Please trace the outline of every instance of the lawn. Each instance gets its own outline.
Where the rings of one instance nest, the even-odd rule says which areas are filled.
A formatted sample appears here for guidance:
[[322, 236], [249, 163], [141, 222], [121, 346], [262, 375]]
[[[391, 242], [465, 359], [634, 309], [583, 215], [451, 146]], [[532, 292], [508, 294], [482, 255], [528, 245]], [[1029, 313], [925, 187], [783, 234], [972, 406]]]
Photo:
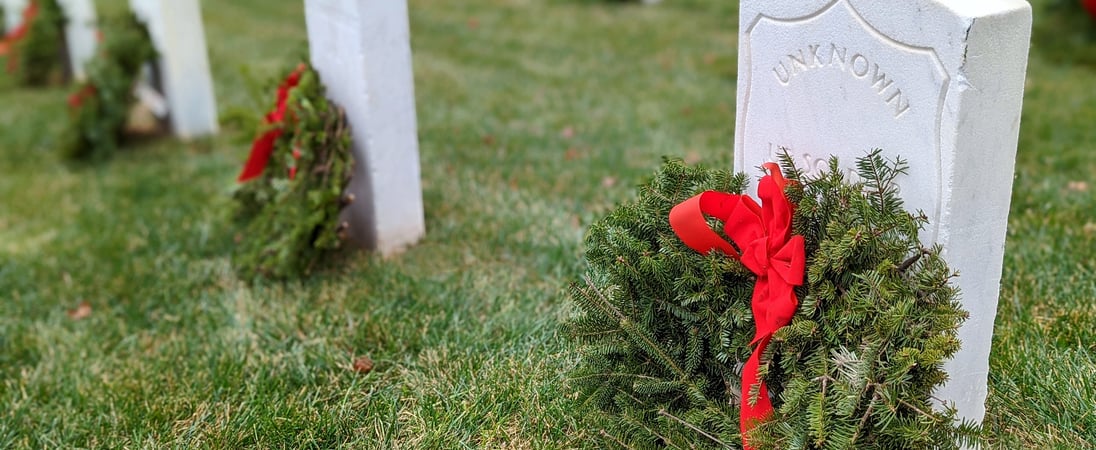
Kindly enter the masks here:
[[[236, 448], [566, 448], [591, 446], [598, 430], [588, 428], [565, 378], [577, 359], [558, 331], [560, 322], [574, 312], [562, 289], [583, 271], [582, 240], [585, 228], [623, 200], [667, 155], [714, 166], [730, 166], [733, 140], [737, 16], [731, 1], [673, 0], [653, 8], [590, 0], [410, 0], [427, 238], [394, 259], [355, 252], [300, 282], [247, 284], [232, 272], [231, 190], [254, 130], [233, 118], [268, 107], [254, 98], [254, 81], [277, 79], [306, 48], [301, 0], [206, 1], [202, 5], [224, 131], [215, 138], [190, 142], [166, 139], [133, 145], [103, 165], [70, 165], [54, 151], [65, 126], [67, 88], [24, 90], [0, 74], [0, 425], [0, 448]], [[990, 448], [1090, 448], [1096, 440], [1096, 131], [1096, 41], [1085, 41], [1082, 22], [1038, 5], [991, 368], [986, 434]], [[99, 1], [102, 16], [124, 11], [124, 0]], [[376, 363], [369, 373], [354, 371], [353, 362], [366, 355]]]

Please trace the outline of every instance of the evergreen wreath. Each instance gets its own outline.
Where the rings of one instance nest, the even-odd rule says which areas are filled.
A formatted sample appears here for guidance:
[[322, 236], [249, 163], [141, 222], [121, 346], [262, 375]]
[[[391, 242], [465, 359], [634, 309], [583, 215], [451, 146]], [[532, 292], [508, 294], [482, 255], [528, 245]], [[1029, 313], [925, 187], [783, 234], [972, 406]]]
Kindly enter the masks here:
[[153, 60], [157, 54], [146, 28], [133, 14], [110, 28], [110, 33], [106, 35], [99, 54], [87, 66], [87, 78], [68, 99], [70, 122], [61, 146], [62, 156], [72, 160], [103, 160], [113, 155], [123, 138], [130, 111], [136, 99], [133, 92], [144, 65]]
[[1053, 8], [1065, 10], [1076, 13], [1085, 12], [1094, 19], [1096, 19], [1096, 0], [1055, 0], [1050, 4]]
[[[781, 162], [790, 182], [781, 190], [794, 207], [790, 230], [804, 241], [806, 273], [802, 285], [794, 289], [798, 304], [789, 323], [776, 331], [760, 355], [758, 375], [768, 385], [774, 409], [761, 422], [750, 422], [747, 449], [939, 449], [974, 443], [978, 430], [974, 424], [957, 422], [954, 408], [933, 409], [932, 390], [947, 379], [940, 366], [959, 349], [958, 327], [968, 314], [961, 310], [951, 279], [955, 276], [934, 248], [924, 248], [917, 238], [928, 219], [905, 211], [893, 181], [907, 170], [903, 160], [886, 161], [877, 150], [856, 161], [861, 182], [847, 181], [833, 158], [826, 172], [807, 178], [786, 155]], [[742, 263], [717, 250], [705, 255], [685, 245], [667, 219], [674, 207], [705, 190], [741, 194], [747, 185], [746, 175], [688, 166], [671, 159], [639, 191], [637, 200], [623, 205], [592, 226], [585, 241], [588, 269], [582, 280], [571, 285], [570, 294], [579, 311], [563, 328], [578, 346], [581, 359], [570, 378], [597, 434], [608, 446], [630, 448], [744, 448], [740, 410], [758, 407], [761, 395], [759, 385], [748, 386], [745, 409], [742, 396], [743, 364], [754, 350], [755, 322], [750, 303], [758, 277]], [[720, 221], [708, 217], [706, 229], [722, 229]], [[730, 252], [745, 251], [737, 241]]]
[[309, 273], [324, 255], [341, 247], [349, 227], [349, 223], [338, 221], [341, 210], [353, 201], [353, 195], [343, 195], [352, 174], [351, 134], [344, 111], [325, 97], [325, 90], [317, 72], [307, 65], [301, 64], [279, 86], [275, 108], [266, 117], [248, 160], [239, 178], [240, 186], [235, 193], [237, 222], [241, 231], [237, 236], [238, 245], [233, 260], [238, 272], [249, 280], [255, 277], [283, 279]]
[[0, 46], [0, 53], [8, 56], [7, 68], [9, 72], [15, 73], [20, 83], [27, 86], [43, 86], [62, 82], [68, 74], [67, 48], [64, 29], [67, 19], [57, 0], [32, 0], [24, 11], [22, 23], [5, 36], [4, 41]]

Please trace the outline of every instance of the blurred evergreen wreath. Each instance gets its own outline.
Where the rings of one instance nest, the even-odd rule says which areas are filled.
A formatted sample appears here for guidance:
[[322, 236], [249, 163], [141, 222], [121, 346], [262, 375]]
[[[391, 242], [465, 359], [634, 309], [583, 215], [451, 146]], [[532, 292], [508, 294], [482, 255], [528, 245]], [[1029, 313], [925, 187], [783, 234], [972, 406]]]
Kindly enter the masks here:
[[63, 83], [69, 72], [64, 28], [66, 24], [66, 18], [57, 0], [32, 0], [22, 14], [22, 22], [5, 36], [0, 46], [0, 55], [7, 55], [7, 70], [15, 74], [21, 84], [28, 86], [40, 86]]
[[1038, 53], [1041, 57], [1059, 64], [1064, 63], [1085, 65], [1091, 68], [1096, 66], [1096, 0], [1055, 0], [1040, 4], [1033, 4], [1035, 18], [1032, 31], [1032, 39], [1033, 53]]
[[70, 122], [61, 146], [62, 156], [74, 160], [100, 160], [108, 158], [116, 151], [123, 137], [130, 110], [136, 99], [133, 91], [143, 66], [155, 59], [156, 53], [146, 28], [133, 14], [110, 27], [98, 55], [87, 65], [87, 78], [68, 99]]
[[235, 193], [236, 205], [235, 213], [239, 231], [233, 263], [239, 273], [250, 280], [256, 277], [283, 279], [308, 274], [321, 258], [342, 246], [349, 224], [339, 221], [340, 211], [353, 200], [353, 195], [344, 195], [352, 171], [351, 135], [344, 111], [328, 99], [318, 73], [306, 64], [301, 64], [278, 86], [276, 107], [266, 116], [259, 134], [253, 143], [251, 154], [239, 178], [241, 184]]
[[[783, 190], [794, 207], [791, 230], [805, 239], [806, 271], [804, 284], [794, 290], [799, 303], [789, 324], [776, 331], [760, 358], [760, 376], [768, 385], [775, 411], [749, 431], [749, 443], [756, 449], [950, 449], [976, 439], [977, 426], [956, 422], [955, 409], [933, 410], [932, 391], [947, 378], [940, 366], [960, 348], [956, 330], [965, 317], [950, 281], [954, 275], [934, 248], [923, 248], [917, 236], [927, 219], [905, 212], [892, 181], [906, 170], [903, 161], [885, 161], [877, 151], [857, 162], [862, 183], [848, 182], [833, 159], [827, 172], [808, 179], [786, 158], [783, 163], [791, 183]], [[755, 332], [751, 301], [757, 277], [737, 260], [717, 251], [705, 256], [685, 245], [667, 220], [672, 208], [703, 190], [742, 193], [747, 183], [745, 175], [685, 166], [680, 161], [668, 161], [651, 181], [640, 187], [638, 200], [623, 205], [592, 226], [586, 240], [587, 274], [569, 290], [580, 313], [565, 325], [566, 333], [578, 344], [581, 360], [570, 381], [590, 410], [589, 419], [605, 446], [630, 448], [741, 448], [742, 364], [752, 354]], [[756, 384], [748, 390], [752, 405], [759, 396]], [[709, 217], [707, 226], [719, 229], [720, 222]]]

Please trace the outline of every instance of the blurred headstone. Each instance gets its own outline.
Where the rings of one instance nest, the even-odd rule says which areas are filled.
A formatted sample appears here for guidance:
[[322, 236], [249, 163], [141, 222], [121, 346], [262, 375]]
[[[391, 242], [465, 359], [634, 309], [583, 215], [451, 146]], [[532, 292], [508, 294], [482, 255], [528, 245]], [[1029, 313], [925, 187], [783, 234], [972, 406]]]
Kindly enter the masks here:
[[65, 29], [66, 44], [73, 75], [78, 80], [86, 80], [86, 64], [95, 56], [95, 52], [98, 42], [98, 31], [96, 21], [96, 12], [92, 0], [57, 0], [65, 14], [67, 21]]
[[357, 199], [348, 207], [348, 221], [351, 225], [350, 237], [359, 244], [390, 255], [420, 240], [425, 232], [421, 185], [407, 0], [304, 0], [312, 64], [321, 76], [330, 97], [345, 109], [352, 130], [355, 167], [349, 190]]
[[130, 0], [130, 6], [139, 19], [146, 24], [159, 57], [155, 69], [169, 110], [168, 117], [173, 133], [183, 138], [190, 138], [214, 134], [218, 131], [217, 110], [200, 7], [198, 0]]

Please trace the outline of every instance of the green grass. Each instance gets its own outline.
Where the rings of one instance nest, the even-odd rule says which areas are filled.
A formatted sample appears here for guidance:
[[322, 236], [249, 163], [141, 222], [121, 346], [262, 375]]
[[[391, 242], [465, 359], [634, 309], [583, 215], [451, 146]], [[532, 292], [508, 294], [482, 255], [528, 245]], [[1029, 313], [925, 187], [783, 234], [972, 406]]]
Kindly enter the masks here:
[[[194, 143], [165, 140], [133, 146], [105, 165], [69, 166], [54, 151], [65, 117], [65, 89], [22, 90], [0, 75], [0, 435], [0, 448], [134, 447], [387, 448], [564, 448], [589, 446], [591, 435], [564, 380], [576, 359], [558, 333], [558, 323], [573, 312], [561, 288], [583, 270], [581, 242], [585, 227], [631, 193], [667, 154], [722, 167], [730, 164], [734, 116], [736, 17], [731, 1], [674, 1], [650, 8], [587, 0], [412, 0], [410, 4], [428, 237], [405, 254], [386, 260], [370, 254], [350, 254], [319, 275], [298, 282], [249, 286], [236, 278], [228, 262], [234, 236], [228, 219], [229, 193], [252, 132], [229, 121], [220, 137]], [[992, 364], [987, 434], [994, 448], [1086, 448], [1096, 437], [1096, 132], [1096, 69], [1038, 39], [1031, 60]], [[262, 109], [249, 94], [248, 78], [273, 79], [304, 49], [303, 11], [300, 0], [205, 2], [205, 21], [221, 112]], [[1069, 33], [1052, 14], [1039, 16], [1036, 37]], [[350, 367], [363, 354], [377, 361], [373, 372], [359, 375]], [[83, 301], [91, 302], [91, 316], [75, 321], [67, 312]], [[123, 11], [125, 3], [115, 0], [100, 6], [107, 12]]]

